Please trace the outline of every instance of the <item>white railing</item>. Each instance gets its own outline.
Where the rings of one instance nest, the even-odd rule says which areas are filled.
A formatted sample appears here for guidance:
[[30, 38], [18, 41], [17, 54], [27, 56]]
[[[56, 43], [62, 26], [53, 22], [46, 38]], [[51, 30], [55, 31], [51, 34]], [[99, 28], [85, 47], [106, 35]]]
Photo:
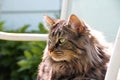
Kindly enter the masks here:
[[111, 57], [108, 69], [107, 71], [105, 80], [120, 80], [120, 69], [119, 71], [120, 67], [120, 27], [116, 38], [114, 47], [113, 52], [111, 56]]
[[63, 19], [67, 20], [67, 17], [68, 19], [70, 12], [71, 14], [72, 1], [74, 0], [62, 0], [62, 5], [61, 14], [61, 18], [59, 19]]
[[43, 41], [47, 40], [47, 38], [48, 34], [38, 34], [24, 33], [10, 33], [4, 32], [0, 32], [0, 39], [5, 40], [18, 41]]
[[[32, 34], [28, 33], [30, 34], [26, 33], [10, 33], [4, 32], [0, 32], [0, 39], [5, 40], [18, 41], [43, 41], [47, 40], [47, 35], [49, 34]], [[61, 15], [61, 19], [66, 19], [69, 17], [66, 15], [70, 14], [69, 12], [68, 14], [68, 10], [70, 12], [70, 5], [72, 1], [73, 0], [62, 0], [62, 4]]]

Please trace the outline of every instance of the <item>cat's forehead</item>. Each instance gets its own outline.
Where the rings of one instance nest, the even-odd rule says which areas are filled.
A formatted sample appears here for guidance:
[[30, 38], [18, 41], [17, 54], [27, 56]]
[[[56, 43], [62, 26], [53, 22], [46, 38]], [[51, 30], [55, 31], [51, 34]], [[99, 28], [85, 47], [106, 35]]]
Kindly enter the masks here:
[[61, 28], [67, 25], [67, 21], [58, 19], [57, 21], [56, 19], [54, 26], [53, 24], [53, 28]]
[[57, 20], [53, 26], [50, 32], [50, 36], [54, 37], [57, 36], [57, 37], [62, 36], [63, 32], [64, 33], [66, 25], [67, 25], [67, 22], [64, 20]]

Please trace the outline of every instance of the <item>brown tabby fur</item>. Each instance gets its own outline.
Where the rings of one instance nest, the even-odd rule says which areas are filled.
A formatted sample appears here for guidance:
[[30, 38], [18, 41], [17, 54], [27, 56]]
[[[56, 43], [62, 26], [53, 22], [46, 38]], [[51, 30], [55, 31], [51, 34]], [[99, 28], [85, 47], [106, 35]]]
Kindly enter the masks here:
[[[38, 80], [104, 80], [107, 67], [106, 64], [108, 63], [109, 59], [109, 55], [107, 54], [106, 47], [105, 47], [98, 41], [92, 33], [91, 35], [91, 31], [88, 27], [83, 21], [79, 19], [74, 15], [72, 14], [69, 19], [68, 21], [62, 20], [55, 20], [47, 16], [45, 18], [48, 23], [50, 26], [50, 31], [48, 39], [48, 43], [45, 53], [44, 51], [43, 59], [40, 65], [39, 66], [38, 76]], [[60, 42], [61, 37], [63, 39], [63, 43]]]

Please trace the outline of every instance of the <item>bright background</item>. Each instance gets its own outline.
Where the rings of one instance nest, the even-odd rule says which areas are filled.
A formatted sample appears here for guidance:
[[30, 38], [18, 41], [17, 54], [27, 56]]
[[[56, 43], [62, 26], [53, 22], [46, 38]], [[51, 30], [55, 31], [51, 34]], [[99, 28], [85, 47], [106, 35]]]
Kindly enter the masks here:
[[110, 42], [114, 42], [116, 36], [118, 31], [118, 27], [120, 26], [120, 0], [73, 0], [72, 6], [71, 13], [75, 13], [76, 14], [81, 18], [85, 20], [92, 28], [100, 31], [105, 35], [106, 39]]
[[[31, 25], [29, 29], [30, 30], [34, 29], [36, 30], [39, 28], [37, 27], [39, 22], [43, 22], [43, 16], [48, 15], [55, 18], [59, 16], [60, 18], [61, 8], [62, 0], [51, 0], [53, 1], [45, 0], [1, 0], [0, 3], [0, 21], [4, 21], [6, 22], [4, 26], [5, 26], [6, 29], [16, 29], [24, 25], [25, 24], [29, 24]], [[92, 28], [100, 31], [105, 35], [106, 39], [110, 42], [114, 42], [117, 32], [118, 28], [120, 25], [120, 0], [71, 0], [72, 4], [70, 9], [68, 10], [66, 10], [70, 13], [66, 15], [68, 16], [72, 13], [76, 14], [78, 16], [86, 21]]]
[[52, 17], [58, 16], [60, 15], [61, 5], [61, 0], [51, 0], [53, 1], [45, 0], [0, 0], [0, 21], [5, 21], [5, 28], [8, 29], [16, 29], [20, 27], [21, 27], [26, 24], [30, 24], [32, 26], [28, 29], [32, 30], [30, 29], [38, 29], [38, 27], [37, 27], [39, 22], [43, 22], [43, 16], [48, 15]]

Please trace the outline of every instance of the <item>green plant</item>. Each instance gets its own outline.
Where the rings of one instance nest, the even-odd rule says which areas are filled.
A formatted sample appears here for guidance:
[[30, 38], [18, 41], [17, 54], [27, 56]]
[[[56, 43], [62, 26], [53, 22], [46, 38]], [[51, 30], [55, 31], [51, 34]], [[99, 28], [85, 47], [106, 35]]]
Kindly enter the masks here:
[[1, 21], [0, 24], [0, 31], [4, 30], [3, 29], [4, 21]]
[[[10, 41], [0, 40], [0, 80], [35, 80], [37, 75], [38, 65], [41, 61], [41, 56], [42, 58], [43, 51], [45, 47], [46, 43], [45, 41], [31, 41], [27, 42], [23, 41]], [[36, 30], [29, 32], [26, 30], [28, 29], [30, 25], [26, 25], [19, 29], [15, 30], [7, 30], [6, 32], [26, 33], [24, 32], [32, 33], [30, 32], [34, 33], [47, 33], [47, 32], [44, 28], [43, 24], [41, 23], [37, 26], [39, 27], [39, 31], [34, 31]], [[0, 31], [5, 31], [3, 25], [5, 24], [1, 22], [0, 25]]]

